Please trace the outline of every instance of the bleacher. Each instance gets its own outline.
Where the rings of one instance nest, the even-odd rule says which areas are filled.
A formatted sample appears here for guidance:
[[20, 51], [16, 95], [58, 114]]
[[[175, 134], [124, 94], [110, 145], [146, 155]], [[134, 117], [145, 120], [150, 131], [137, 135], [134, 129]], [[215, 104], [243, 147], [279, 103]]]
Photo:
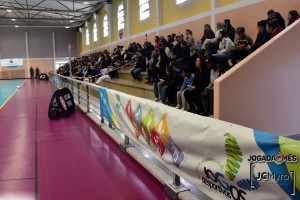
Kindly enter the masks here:
[[124, 92], [128, 94], [147, 99], [152, 100], [154, 99], [154, 95], [153, 86], [151, 85], [145, 84], [147, 75], [147, 72], [142, 72], [141, 75], [141, 80], [133, 80], [133, 79], [129, 71], [130, 70], [132, 66], [123, 66], [125, 67], [119, 70], [118, 69], [118, 73], [113, 79], [109, 80], [106, 80], [100, 84], [102, 86], [119, 91]]

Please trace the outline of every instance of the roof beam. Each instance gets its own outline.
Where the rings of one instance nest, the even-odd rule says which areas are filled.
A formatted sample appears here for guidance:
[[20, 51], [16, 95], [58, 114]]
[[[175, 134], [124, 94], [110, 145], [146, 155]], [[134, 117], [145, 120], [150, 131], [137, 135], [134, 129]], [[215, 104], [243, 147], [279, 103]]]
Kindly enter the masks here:
[[[67, 21], [71, 20], [77, 22], [85, 21], [87, 19], [83, 18], [81, 19], [77, 19], [71, 18], [73, 19], [59, 18], [42, 18], [38, 17], [40, 18], [30, 18], [33, 20], [39, 20], [52, 21], [50, 20], [54, 21], [52, 20], [61, 21]], [[11, 21], [12, 19], [19, 20], [30, 20], [29, 18], [25, 17], [11, 18], [13, 17], [6, 17], [0, 16], [0, 21], [3, 20], [9, 20]]]

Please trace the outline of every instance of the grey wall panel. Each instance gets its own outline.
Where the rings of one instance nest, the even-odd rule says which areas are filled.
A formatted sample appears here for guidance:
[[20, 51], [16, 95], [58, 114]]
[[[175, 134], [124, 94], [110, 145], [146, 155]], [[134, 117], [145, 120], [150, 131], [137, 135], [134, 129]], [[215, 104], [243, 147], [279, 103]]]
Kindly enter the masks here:
[[26, 31], [28, 32], [28, 39], [29, 53], [29, 57], [32, 58], [53, 58], [53, 51], [52, 34], [51, 29], [34, 29]]
[[76, 46], [72, 49], [71, 53], [72, 57], [78, 56], [77, 47], [77, 34], [75, 29], [64, 29], [66, 30], [61, 29], [57, 29], [55, 32], [55, 39], [56, 53], [56, 57], [67, 57], [68, 55], [68, 45], [71, 44], [71, 46]]
[[1, 58], [10, 57], [21, 57], [26, 58], [26, 51], [25, 36], [25, 32], [21, 30], [5, 29], [0, 29], [0, 56]]
[[26, 58], [26, 53], [25, 32], [29, 33], [28, 34], [29, 58], [53, 58], [53, 47], [52, 32], [55, 32], [56, 57], [68, 57], [68, 43], [76, 47], [72, 49], [72, 56], [78, 56], [77, 47], [77, 36], [76, 29], [70, 28], [71, 29], [59, 28], [0, 28], [0, 57], [21, 57]]

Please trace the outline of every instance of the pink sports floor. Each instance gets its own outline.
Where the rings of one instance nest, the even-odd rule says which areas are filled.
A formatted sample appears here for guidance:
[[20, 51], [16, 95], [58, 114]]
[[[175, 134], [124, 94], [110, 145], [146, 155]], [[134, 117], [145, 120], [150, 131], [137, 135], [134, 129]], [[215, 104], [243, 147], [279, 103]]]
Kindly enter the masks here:
[[34, 199], [45, 200], [136, 200], [142, 200], [168, 199], [163, 190], [163, 185], [154, 178], [129, 156], [121, 152], [118, 145], [113, 141], [79, 110], [69, 118], [57, 120], [49, 120], [47, 115], [50, 99], [56, 88], [49, 81], [27, 80], [20, 89], [4, 106], [0, 111], [0, 200], [30, 200]]

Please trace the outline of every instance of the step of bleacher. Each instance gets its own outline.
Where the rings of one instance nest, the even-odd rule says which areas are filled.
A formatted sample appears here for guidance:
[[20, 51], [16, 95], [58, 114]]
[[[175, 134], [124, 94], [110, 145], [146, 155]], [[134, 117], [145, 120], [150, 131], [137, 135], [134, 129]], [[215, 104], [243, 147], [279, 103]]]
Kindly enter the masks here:
[[151, 85], [142, 84], [141, 82], [136, 80], [136, 81], [120, 79], [121, 78], [118, 79], [106, 80], [99, 85], [128, 94], [147, 99], [152, 100], [154, 99], [154, 95], [153, 86]]
[[[130, 72], [129, 71], [130, 67], [128, 70], [124, 70], [122, 69], [118, 71], [118, 79], [124, 80], [133, 81], [133, 78]], [[141, 78], [141, 80], [140, 81], [136, 80], [136, 81], [141, 83], [142, 84], [148, 80], [146, 80], [147, 74], [147, 72], [141, 72], [140, 76]]]

